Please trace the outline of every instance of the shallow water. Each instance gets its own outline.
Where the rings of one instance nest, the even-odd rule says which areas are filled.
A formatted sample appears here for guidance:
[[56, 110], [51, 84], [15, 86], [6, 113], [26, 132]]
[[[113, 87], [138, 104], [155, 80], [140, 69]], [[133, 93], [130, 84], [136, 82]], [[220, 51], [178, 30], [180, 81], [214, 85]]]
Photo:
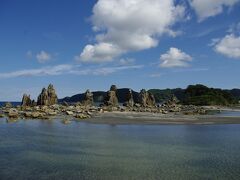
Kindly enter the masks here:
[[23, 120], [13, 123], [6, 123], [5, 119], [0, 119], [0, 179], [17, 180], [38, 179], [40, 180], [45, 179], [117, 179], [240, 179], [240, 125], [135, 125], [102, 125], [74, 122], [68, 125], [64, 125], [59, 121]]
[[216, 114], [216, 116], [221, 117], [240, 117], [240, 111], [230, 111], [224, 110], [226, 111], [221, 111], [221, 112]]

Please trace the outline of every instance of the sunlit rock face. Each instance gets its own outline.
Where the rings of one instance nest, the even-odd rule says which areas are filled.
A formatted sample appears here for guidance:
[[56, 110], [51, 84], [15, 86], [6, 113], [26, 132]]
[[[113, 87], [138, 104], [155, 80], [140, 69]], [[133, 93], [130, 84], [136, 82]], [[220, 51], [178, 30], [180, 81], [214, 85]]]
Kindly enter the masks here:
[[104, 104], [108, 106], [118, 106], [118, 100], [116, 92], [117, 92], [117, 88], [116, 85], [113, 85], [109, 88], [111, 89], [107, 92], [107, 96], [105, 98]]
[[93, 105], [93, 93], [89, 90], [88, 90], [84, 93], [84, 97], [83, 104], [86, 105]]
[[57, 104], [58, 99], [56, 93], [56, 92], [52, 84], [50, 84], [47, 89], [45, 88], [42, 89], [42, 91], [38, 97], [37, 104], [38, 105], [52, 105]]
[[155, 99], [153, 95], [154, 94], [152, 94], [148, 92], [144, 89], [143, 88], [140, 92], [139, 99], [139, 101], [142, 107], [152, 107], [156, 105]]
[[30, 97], [30, 95], [24, 94], [22, 98], [22, 102], [21, 105], [24, 106], [32, 106], [33, 103]]
[[126, 100], [127, 100], [124, 104], [125, 106], [132, 107], [134, 106], [134, 102], [132, 90], [130, 88], [128, 92], [127, 91]]

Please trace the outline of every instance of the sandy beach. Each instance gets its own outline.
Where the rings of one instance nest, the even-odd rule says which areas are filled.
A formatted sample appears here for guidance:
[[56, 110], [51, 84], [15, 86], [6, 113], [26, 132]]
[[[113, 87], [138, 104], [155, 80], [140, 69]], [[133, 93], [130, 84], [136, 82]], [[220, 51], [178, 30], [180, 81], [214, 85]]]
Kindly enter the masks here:
[[228, 116], [220, 116], [222, 117], [215, 115], [193, 115], [171, 114], [165, 114], [167, 115], [161, 114], [142, 112], [106, 112], [104, 113], [98, 114], [89, 119], [81, 120], [87, 122], [91, 123], [104, 124], [117, 124], [115, 125], [122, 124], [146, 124], [150, 125], [159, 124], [200, 124], [204, 125], [205, 124], [240, 124], [240, 117]]

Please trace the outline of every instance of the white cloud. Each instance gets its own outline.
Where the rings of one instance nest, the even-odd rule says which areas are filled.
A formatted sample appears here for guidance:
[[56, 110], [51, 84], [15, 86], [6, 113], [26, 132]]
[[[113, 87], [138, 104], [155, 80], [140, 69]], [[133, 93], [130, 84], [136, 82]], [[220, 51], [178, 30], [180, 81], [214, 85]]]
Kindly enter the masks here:
[[122, 53], [122, 51], [117, 47], [112, 44], [108, 43], [100, 43], [96, 45], [87, 45], [84, 49], [80, 56], [75, 56], [75, 58], [77, 61], [88, 62], [100, 62], [111, 61], [113, 57], [115, 57]]
[[34, 76], [38, 76], [55, 75], [59, 75], [63, 73], [64, 72], [68, 71], [72, 69], [72, 66], [70, 65], [59, 65], [55, 66], [50, 66], [42, 68], [36, 69], [29, 69], [16, 71], [12, 72], [4, 73], [0, 73], [0, 78], [10, 78], [21, 77]]
[[121, 66], [105, 67], [94, 67], [82, 69], [79, 68], [82, 67], [78, 65], [62, 64], [63, 65], [49, 66], [37, 69], [30, 69], [15, 71], [14, 72], [0, 73], [0, 78], [10, 78], [36, 76], [53, 76], [65, 74], [82, 75], [106, 75], [114, 73], [121, 71], [135, 69], [139, 69], [143, 67], [142, 65]]
[[213, 46], [214, 44], [214, 50], [219, 53], [224, 55], [230, 58], [240, 58], [240, 36], [235, 36], [234, 34], [231, 34], [227, 35], [221, 39], [212, 43]]
[[168, 68], [175, 67], [186, 67], [190, 64], [187, 63], [192, 60], [192, 57], [184, 52], [183, 52], [179, 49], [172, 47], [171, 47], [167, 53], [161, 55], [160, 58], [161, 62], [160, 67]]
[[51, 54], [48, 53], [42, 50], [42, 51], [36, 54], [36, 59], [37, 57], [38, 62], [43, 63], [44, 63], [52, 59], [52, 58]]
[[230, 8], [238, 2], [240, 1], [238, 0], [189, 0], [191, 6], [195, 11], [198, 17], [199, 22], [200, 22], [206, 19], [206, 18], [215, 16], [223, 12], [223, 8], [226, 7], [230, 7]]
[[134, 64], [135, 60], [136, 59], [128, 58], [122, 58], [119, 60], [119, 64], [122, 65], [130, 65]]
[[97, 62], [110, 61], [122, 54], [132, 51], [138, 51], [158, 46], [158, 38], [164, 34], [168, 34], [171, 36], [175, 36], [180, 32], [174, 32], [171, 28], [176, 22], [183, 19], [185, 11], [183, 6], [174, 4], [175, 0], [98, 0], [93, 9], [93, 14], [91, 18], [93, 25], [93, 30], [97, 33], [96, 38], [96, 43], [92, 45], [86, 45], [81, 54], [75, 58], [78, 60], [85, 62]]

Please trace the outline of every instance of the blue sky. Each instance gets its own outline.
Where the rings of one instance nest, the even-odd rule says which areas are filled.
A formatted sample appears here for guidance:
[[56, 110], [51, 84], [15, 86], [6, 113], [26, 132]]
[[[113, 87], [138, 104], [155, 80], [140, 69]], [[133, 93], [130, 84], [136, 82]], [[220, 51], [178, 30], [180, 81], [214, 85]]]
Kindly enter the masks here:
[[23, 93], [28, 93], [35, 99], [40, 92], [42, 87], [47, 86], [50, 82], [54, 84], [60, 98], [89, 90], [108, 90], [111, 84], [115, 84], [119, 87], [130, 87], [138, 92], [142, 88], [168, 88], [185, 87], [190, 84], [201, 83], [212, 87], [231, 88], [240, 88], [239, 80], [240, 72], [240, 0], [181, 0], [177, 1], [171, 0], [92, 0], [85, 1], [79, 0], [34, 0], [0, 0], [0, 81], [1, 85], [0, 94], [0, 101], [20, 101]]

